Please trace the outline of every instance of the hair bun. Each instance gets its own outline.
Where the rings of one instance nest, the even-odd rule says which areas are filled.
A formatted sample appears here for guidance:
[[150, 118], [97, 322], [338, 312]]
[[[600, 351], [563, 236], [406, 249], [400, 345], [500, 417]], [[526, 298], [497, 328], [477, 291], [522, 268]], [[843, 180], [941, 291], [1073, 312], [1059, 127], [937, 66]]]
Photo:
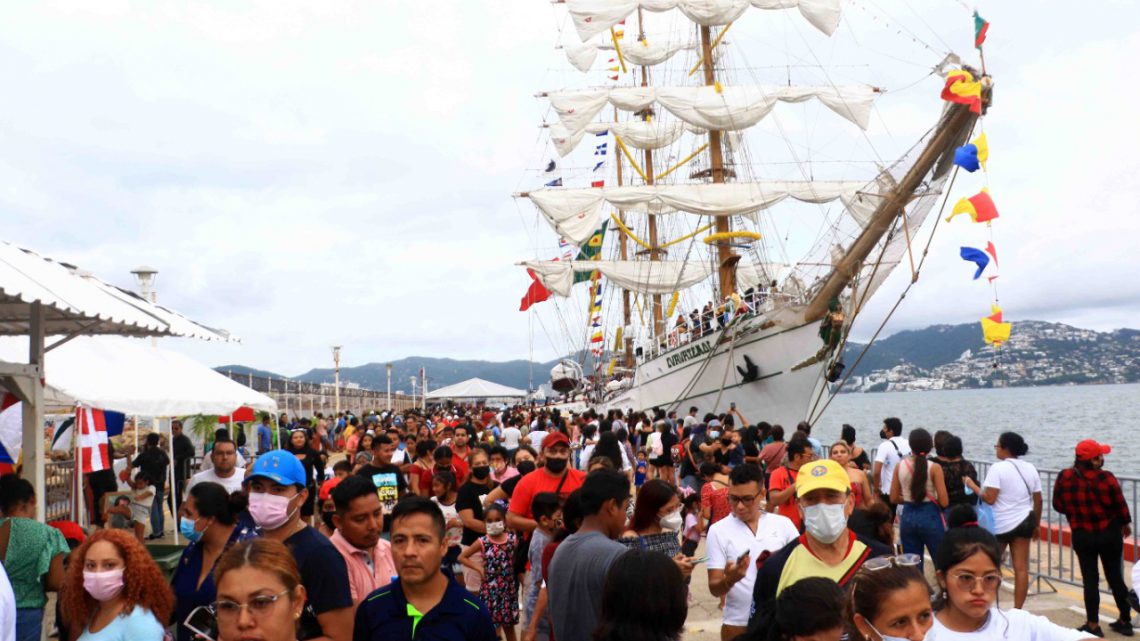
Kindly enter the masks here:
[[970, 505], [961, 504], [953, 507], [947, 512], [946, 517], [948, 528], [954, 528], [979, 527], [979, 522], [977, 513], [974, 507]]

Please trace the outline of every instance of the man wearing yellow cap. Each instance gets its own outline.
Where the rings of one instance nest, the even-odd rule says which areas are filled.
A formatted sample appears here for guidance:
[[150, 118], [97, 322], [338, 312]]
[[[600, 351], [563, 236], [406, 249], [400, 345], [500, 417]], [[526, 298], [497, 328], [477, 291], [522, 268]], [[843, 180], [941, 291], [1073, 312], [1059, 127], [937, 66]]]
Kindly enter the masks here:
[[868, 558], [892, 554], [891, 548], [877, 541], [860, 537], [847, 528], [847, 520], [854, 508], [849, 476], [839, 464], [831, 460], [820, 460], [802, 466], [795, 480], [796, 502], [806, 532], [764, 561], [756, 577], [753, 594], [753, 617], [764, 603], [771, 601], [786, 587], [804, 578], [815, 577], [829, 578], [844, 586]]

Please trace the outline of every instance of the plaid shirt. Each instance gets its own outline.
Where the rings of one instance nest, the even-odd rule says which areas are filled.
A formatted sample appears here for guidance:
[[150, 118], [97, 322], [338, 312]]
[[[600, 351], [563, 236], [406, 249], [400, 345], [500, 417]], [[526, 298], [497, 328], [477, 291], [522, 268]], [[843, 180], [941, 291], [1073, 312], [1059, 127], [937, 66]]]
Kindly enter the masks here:
[[1071, 529], [1093, 531], [1103, 531], [1113, 524], [1121, 526], [1131, 523], [1130, 512], [1119, 483], [1112, 473], [1102, 470], [1091, 470], [1083, 471], [1068, 467], [1060, 473], [1055, 484], [1052, 502], [1054, 510], [1067, 516]]

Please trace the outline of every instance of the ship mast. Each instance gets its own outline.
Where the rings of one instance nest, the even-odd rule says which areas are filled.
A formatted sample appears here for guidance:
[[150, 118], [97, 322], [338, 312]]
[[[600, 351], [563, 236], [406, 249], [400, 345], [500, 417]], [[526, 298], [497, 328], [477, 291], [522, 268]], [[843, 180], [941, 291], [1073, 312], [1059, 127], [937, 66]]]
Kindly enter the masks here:
[[838, 297], [856, 275], [881, 238], [891, 229], [894, 222], [899, 216], [906, 216], [905, 208], [923, 179], [946, 152], [961, 144], [972, 129], [978, 116], [970, 111], [969, 106], [957, 104], [950, 107], [938, 129], [915, 163], [875, 211], [866, 227], [832, 271], [804, 312], [805, 322], [813, 322], [822, 318], [827, 314], [830, 301]]
[[[628, 289], [622, 287], [621, 291], [623, 310], [623, 339], [624, 363], [626, 367], [630, 368], [634, 367], [632, 343], [632, 337], [627, 335], [625, 329], [631, 325], [631, 297]], [[628, 238], [624, 230], [619, 230], [619, 256], [622, 261], [628, 261]], [[622, 155], [615, 150], [617, 186], [623, 186], [623, 174]], [[618, 209], [618, 216], [623, 228], [626, 226], [624, 210]], [[614, 122], [618, 120], [618, 109], [614, 106]]]
[[[652, 309], [654, 345], [659, 344], [664, 331], [662, 300], [661, 295], [655, 293], [652, 297]], [[660, 261], [660, 253], [656, 215], [648, 215], [648, 241], [650, 246], [649, 255], [651, 261]], [[651, 186], [655, 182], [653, 166], [653, 155], [652, 150], [647, 148], [644, 152], [644, 175], [646, 184]], [[639, 5], [638, 11], [639, 42], [644, 41], [645, 37], [643, 10]], [[648, 87], [648, 66], [641, 65], [641, 87]], [[649, 121], [652, 116], [652, 109], [648, 106], [641, 114], [643, 121]]]
[[[735, 290], [735, 270], [740, 258], [724, 240], [717, 244], [717, 258], [721, 300], [731, 295]], [[710, 156], [710, 172], [713, 183], [725, 183], [725, 177], [722, 150], [722, 132], [711, 128], [708, 133], [708, 140]], [[707, 26], [700, 26], [701, 45], [704, 67], [704, 80], [706, 86], [714, 86], [716, 82], [712, 46], [711, 28]], [[728, 216], [716, 216], [714, 221], [716, 233], [728, 233], [731, 229], [731, 222]]]

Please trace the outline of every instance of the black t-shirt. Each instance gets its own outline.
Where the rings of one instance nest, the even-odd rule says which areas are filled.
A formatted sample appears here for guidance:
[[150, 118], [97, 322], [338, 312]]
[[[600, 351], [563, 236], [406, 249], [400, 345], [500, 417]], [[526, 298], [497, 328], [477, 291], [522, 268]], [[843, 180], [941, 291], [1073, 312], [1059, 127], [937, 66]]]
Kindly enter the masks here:
[[707, 441], [705, 433], [691, 437], [688, 447], [690, 455], [683, 458], [681, 465], [681, 474], [682, 478], [686, 476], [699, 476], [699, 472], [693, 464], [694, 459], [699, 465], [703, 460], [703, 452], [699, 449], [699, 445]]
[[408, 489], [404, 475], [397, 466], [391, 464], [378, 466], [370, 464], [361, 467], [357, 474], [371, 480], [376, 488], [378, 496], [383, 505], [385, 518], [383, 525], [383, 532], [390, 532], [391, 525], [388, 517], [391, 513], [399, 499], [406, 495]]
[[520, 474], [504, 481], [501, 486], [503, 490], [509, 498], [513, 497], [513, 493], [518, 483], [525, 475]]
[[169, 456], [159, 447], [150, 447], [138, 455], [134, 460], [131, 465], [139, 468], [151, 484], [158, 486], [165, 483], [166, 475], [166, 469], [169, 462]]
[[306, 526], [296, 533], [287, 538], [284, 542], [293, 554], [307, 595], [306, 606], [302, 614], [298, 638], [302, 641], [324, 635], [316, 616], [330, 611], [353, 606], [346, 564], [344, 559], [334, 545], [314, 528]]
[[[457, 511], [471, 509], [475, 518], [482, 521], [484, 517], [482, 498], [489, 493], [498, 485], [493, 482], [488, 485], [481, 485], [468, 481], [458, 489], [455, 507]], [[483, 534], [464, 526], [461, 543], [467, 547], [476, 541]]]

